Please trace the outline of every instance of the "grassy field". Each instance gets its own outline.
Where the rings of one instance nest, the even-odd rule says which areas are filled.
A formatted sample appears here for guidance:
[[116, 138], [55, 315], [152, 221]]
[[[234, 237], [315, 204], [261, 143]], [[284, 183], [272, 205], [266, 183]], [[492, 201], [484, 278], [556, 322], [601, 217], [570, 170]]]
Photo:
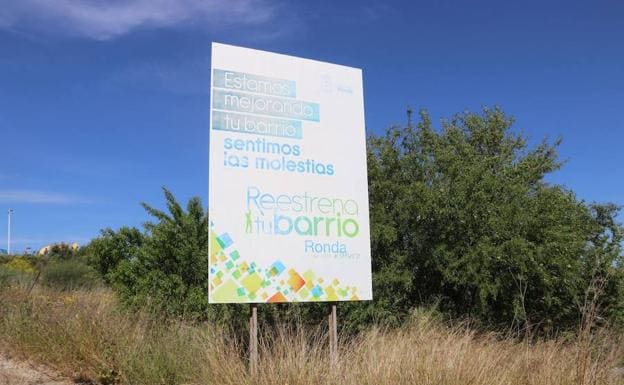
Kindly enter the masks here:
[[248, 373], [244, 346], [228, 333], [206, 324], [196, 325], [174, 320], [158, 321], [141, 314], [130, 315], [119, 310], [113, 295], [107, 290], [60, 292], [38, 289], [29, 294], [23, 288], [0, 290], [0, 349], [12, 355], [47, 364], [78, 381], [94, 381], [105, 384], [289, 384], [431, 384], [441, 385], [576, 384], [624, 384], [624, 379], [614, 370], [621, 361], [624, 351], [620, 338], [603, 331], [582, 339], [526, 342], [493, 334], [477, 333], [465, 325], [442, 324], [426, 313], [415, 315], [412, 324], [397, 330], [372, 329], [356, 337], [342, 338], [339, 363], [333, 369], [328, 359], [327, 338], [323, 331], [283, 327], [261, 338], [259, 374], [252, 378]]

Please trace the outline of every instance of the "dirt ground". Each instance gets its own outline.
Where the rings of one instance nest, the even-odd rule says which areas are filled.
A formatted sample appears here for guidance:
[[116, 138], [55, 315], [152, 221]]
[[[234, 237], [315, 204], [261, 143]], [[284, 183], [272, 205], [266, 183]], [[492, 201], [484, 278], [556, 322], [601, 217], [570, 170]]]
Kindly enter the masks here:
[[74, 382], [60, 376], [52, 370], [36, 365], [29, 364], [24, 362], [11, 359], [6, 355], [0, 354], [0, 385], [70, 385]]

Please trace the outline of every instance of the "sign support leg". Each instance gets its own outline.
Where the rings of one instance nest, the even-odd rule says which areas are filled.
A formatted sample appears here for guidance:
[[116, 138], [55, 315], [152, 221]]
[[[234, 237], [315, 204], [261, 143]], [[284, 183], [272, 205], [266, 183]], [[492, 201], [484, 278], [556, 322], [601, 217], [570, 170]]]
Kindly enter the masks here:
[[257, 311], [257, 304], [253, 303], [250, 306], [249, 335], [249, 368], [251, 375], [255, 376], [257, 374], [258, 366], [258, 334]]
[[338, 346], [337, 323], [337, 306], [335, 303], [331, 303], [330, 310], [328, 318], [329, 324], [329, 336], [330, 356], [330, 360], [332, 365], [337, 364], [338, 358]]

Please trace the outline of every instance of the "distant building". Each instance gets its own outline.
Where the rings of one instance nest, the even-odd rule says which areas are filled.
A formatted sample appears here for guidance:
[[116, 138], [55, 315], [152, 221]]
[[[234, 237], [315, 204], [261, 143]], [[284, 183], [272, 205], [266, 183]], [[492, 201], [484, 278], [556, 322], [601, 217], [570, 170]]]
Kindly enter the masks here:
[[37, 254], [40, 255], [44, 255], [48, 254], [52, 245], [48, 245], [40, 249]]

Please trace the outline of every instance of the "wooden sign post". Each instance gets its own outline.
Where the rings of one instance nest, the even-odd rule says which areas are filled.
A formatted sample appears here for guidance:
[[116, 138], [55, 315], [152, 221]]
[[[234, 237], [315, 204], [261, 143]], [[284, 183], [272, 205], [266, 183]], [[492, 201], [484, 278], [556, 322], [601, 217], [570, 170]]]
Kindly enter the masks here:
[[257, 374], [258, 366], [258, 333], [257, 310], [257, 304], [252, 303], [250, 307], [249, 333], [249, 367], [251, 375], [254, 376]]
[[335, 303], [330, 303], [330, 310], [328, 318], [329, 330], [329, 338], [330, 356], [330, 360], [332, 365], [336, 365], [338, 361], [338, 346], [337, 323], [337, 307]]

